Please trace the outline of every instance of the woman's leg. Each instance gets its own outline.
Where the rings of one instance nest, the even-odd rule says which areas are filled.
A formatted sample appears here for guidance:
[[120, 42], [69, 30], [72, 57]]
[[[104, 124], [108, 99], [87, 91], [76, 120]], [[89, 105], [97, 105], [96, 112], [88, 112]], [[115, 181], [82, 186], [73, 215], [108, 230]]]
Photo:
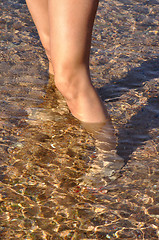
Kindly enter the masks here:
[[53, 68], [51, 62], [50, 43], [50, 34], [48, 10], [48, 0], [26, 0], [29, 10], [32, 16], [34, 22], [37, 28], [41, 41], [44, 48], [45, 48], [46, 54], [49, 60], [49, 72], [53, 74]]
[[89, 59], [91, 40], [92, 30], [95, 16], [98, 5], [98, 0], [48, 0], [49, 9], [49, 13], [51, 48], [51, 57], [53, 60], [53, 66], [55, 74], [55, 84], [65, 98], [70, 110], [75, 117], [84, 122], [94, 123], [105, 122], [111, 125], [106, 111], [100, 99], [91, 83], [89, 68]]

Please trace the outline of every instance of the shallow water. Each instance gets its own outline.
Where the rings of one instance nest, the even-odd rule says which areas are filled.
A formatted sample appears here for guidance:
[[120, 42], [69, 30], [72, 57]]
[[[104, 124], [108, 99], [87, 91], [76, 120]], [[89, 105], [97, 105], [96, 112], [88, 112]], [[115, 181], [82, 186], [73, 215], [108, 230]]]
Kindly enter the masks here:
[[92, 80], [107, 107], [113, 122], [118, 140], [117, 152], [127, 163], [120, 175], [115, 181], [109, 182], [104, 186], [95, 188], [80, 185], [77, 180], [87, 173], [96, 153], [93, 139], [78, 122], [70, 114], [64, 101], [53, 86], [53, 77], [48, 82], [47, 61], [36, 31], [23, 0], [7, 1], [2, 0], [1, 15], [2, 47], [0, 98], [1, 109], [0, 120], [0, 201], [1, 205], [0, 216], [0, 239], [28, 239], [48, 240], [55, 239], [149, 239], [153, 240], [158, 239], [159, 234], [159, 136], [159, 18], [157, 14], [159, 9], [159, 1], [155, 0], [137, 0], [100, 1], [93, 37], [91, 59]]

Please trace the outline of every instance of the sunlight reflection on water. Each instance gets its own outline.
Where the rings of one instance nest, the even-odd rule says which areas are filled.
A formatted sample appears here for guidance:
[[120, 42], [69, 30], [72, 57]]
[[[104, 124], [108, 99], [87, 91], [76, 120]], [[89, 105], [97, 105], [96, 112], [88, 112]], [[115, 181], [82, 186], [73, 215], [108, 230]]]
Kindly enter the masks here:
[[[127, 164], [116, 179], [112, 181], [105, 179], [105, 183], [95, 187], [90, 184], [80, 184], [82, 177], [87, 175], [96, 159], [97, 151], [94, 139], [84, 128], [80, 123], [71, 116], [63, 99], [54, 87], [52, 76], [48, 83], [47, 67], [43, 51], [39, 43], [38, 37], [35, 32], [29, 36], [28, 32], [35, 30], [23, 1], [10, 2], [10, 11], [8, 11], [8, 2], [2, 0], [2, 39], [3, 47], [0, 95], [1, 112], [0, 117], [0, 198], [1, 206], [0, 215], [0, 238], [5, 239], [97, 239], [158, 239], [158, 205], [159, 127], [159, 82], [158, 35], [157, 1], [101, 1], [94, 30], [91, 58], [91, 66], [93, 82], [106, 105], [113, 122], [118, 142], [117, 149], [119, 156], [123, 158]], [[103, 169], [102, 164], [99, 169]]]

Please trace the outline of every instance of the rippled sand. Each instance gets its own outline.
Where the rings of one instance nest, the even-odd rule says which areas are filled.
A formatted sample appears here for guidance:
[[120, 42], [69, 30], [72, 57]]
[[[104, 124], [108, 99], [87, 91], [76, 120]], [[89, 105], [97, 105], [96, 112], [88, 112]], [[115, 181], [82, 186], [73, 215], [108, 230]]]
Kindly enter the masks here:
[[2, 0], [1, 8], [2, 51], [0, 89], [0, 103], [1, 107], [0, 120], [0, 215], [0, 239], [7, 240], [43, 240], [69, 239], [73, 240], [118, 239], [146, 239], [157, 240], [159, 236], [159, 116], [159, 19], [159, 1], [155, 0], [133, 0], [105, 1], [101, 0], [94, 30], [91, 57], [92, 80], [105, 104], [112, 119], [118, 141], [117, 152], [124, 160], [126, 164], [116, 180], [102, 182], [94, 187], [86, 181], [84, 186], [79, 180], [87, 174], [96, 157], [96, 151], [93, 138], [85, 130], [78, 121], [71, 116], [63, 99], [54, 87], [52, 76], [48, 82], [48, 64], [33, 23], [23, 0], [8, 1]]

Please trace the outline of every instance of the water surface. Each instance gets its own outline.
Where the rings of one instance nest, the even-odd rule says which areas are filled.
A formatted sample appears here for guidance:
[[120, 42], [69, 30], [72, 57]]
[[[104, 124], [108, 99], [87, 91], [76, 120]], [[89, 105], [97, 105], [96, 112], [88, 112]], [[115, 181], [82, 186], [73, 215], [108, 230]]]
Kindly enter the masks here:
[[130, 0], [100, 1], [93, 34], [91, 57], [92, 80], [107, 108], [112, 119], [118, 139], [117, 151], [127, 164], [122, 170], [120, 177], [100, 188], [82, 187], [77, 180], [89, 171], [89, 167], [95, 157], [95, 149], [93, 139], [77, 121], [70, 114], [64, 101], [53, 86], [53, 77], [48, 82], [48, 63], [33, 23], [23, 0], [7, 1], [2, 0], [1, 19], [2, 41], [1, 47], [2, 53], [1, 63], [0, 96], [0, 103], [1, 107], [0, 120], [0, 201], [1, 205], [0, 216], [0, 235], [1, 239], [23, 240], [80, 239], [146, 239], [157, 240], [159, 235], [159, 167], [159, 41], [159, 19], [158, 15], [159, 5], [158, 0]]

